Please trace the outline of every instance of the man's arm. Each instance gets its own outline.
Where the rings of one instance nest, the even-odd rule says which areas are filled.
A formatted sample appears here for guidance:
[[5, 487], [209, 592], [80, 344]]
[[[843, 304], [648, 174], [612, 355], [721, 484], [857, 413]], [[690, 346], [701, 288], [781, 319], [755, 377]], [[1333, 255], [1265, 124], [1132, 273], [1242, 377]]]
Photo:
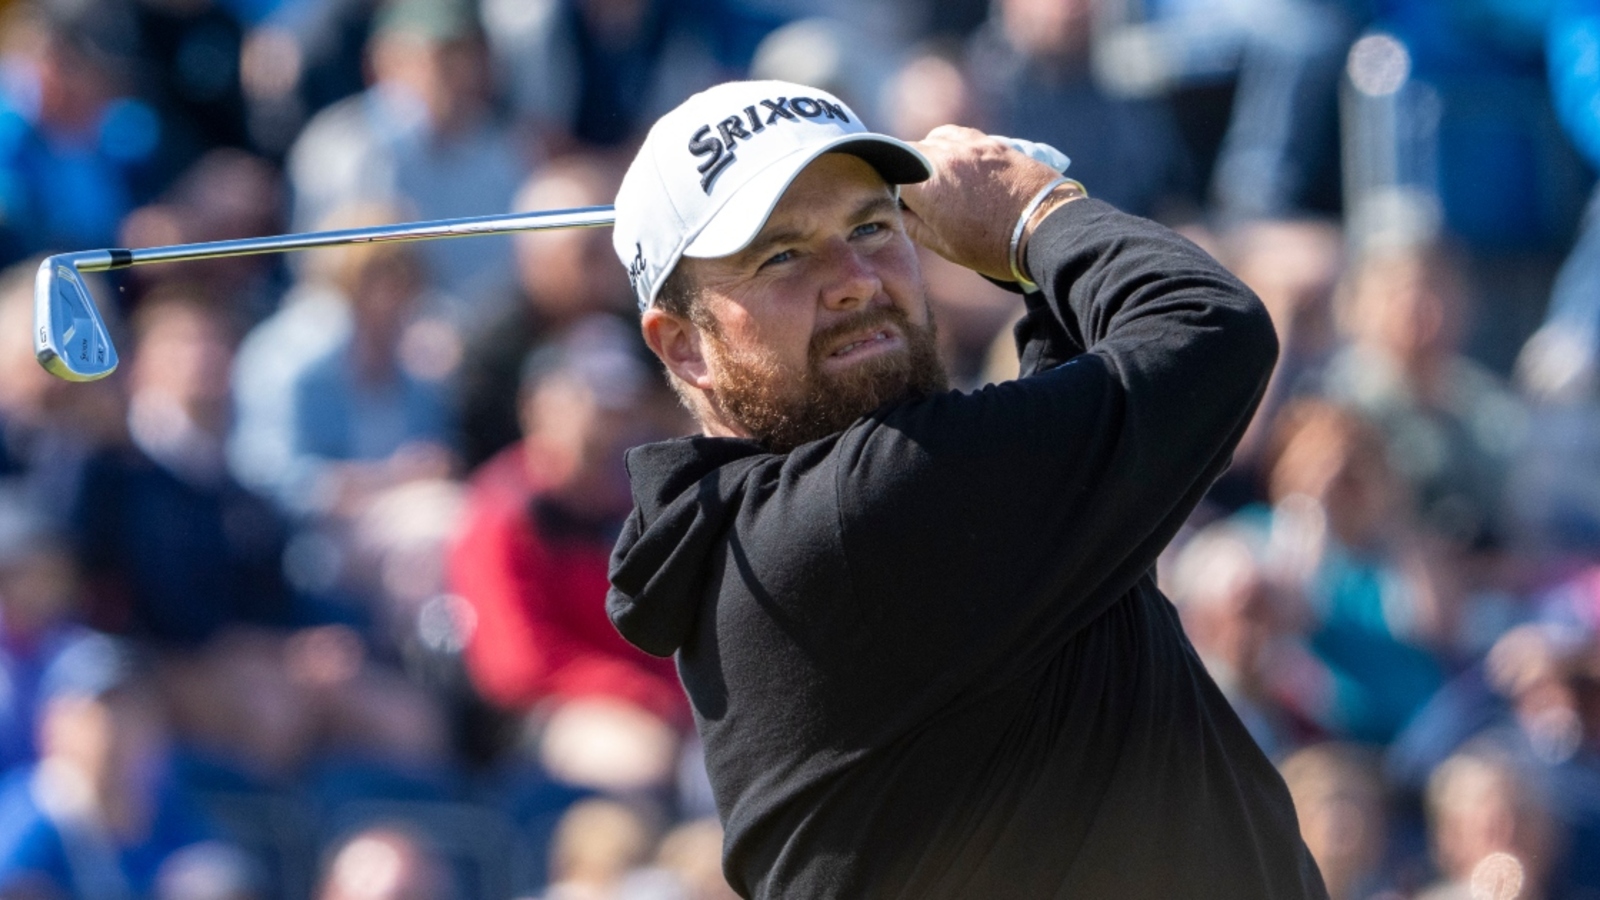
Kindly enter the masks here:
[[[1148, 569], [1226, 463], [1269, 377], [1277, 346], [1269, 318], [1253, 295], [1209, 256], [1170, 230], [1092, 200], [1060, 204], [1028, 234], [1026, 265], [1042, 291], [1028, 296], [1029, 317], [1022, 330], [1036, 358], [1066, 357], [1074, 346], [1086, 349], [1068, 363], [968, 395], [947, 394], [892, 408], [842, 437], [840, 472], [841, 529], [856, 595], [871, 602], [916, 604], [901, 615], [903, 664], [926, 665], [950, 654], [1025, 655], [1028, 646], [1054, 646], [1118, 601]], [[998, 155], [965, 132], [930, 153], [937, 169], [949, 165], [958, 175], [906, 194], [915, 219], [913, 233], [980, 272], [998, 272], [1014, 218], [1053, 174], [1028, 170], [1033, 161]], [[971, 182], [961, 171], [990, 173], [991, 187]], [[985, 200], [1005, 211], [983, 222]]]
[[[1028, 157], [999, 140], [972, 129], [946, 126], [936, 129], [917, 145], [933, 165], [932, 177], [921, 183], [902, 186], [902, 197], [907, 207], [905, 221], [911, 239], [957, 264], [999, 281], [1013, 280], [1010, 239], [1016, 222], [1040, 192], [1057, 180], [1059, 173], [1048, 165]], [[1030, 218], [1034, 224], [1046, 218], [1049, 211], [1068, 195], [1041, 205]]]

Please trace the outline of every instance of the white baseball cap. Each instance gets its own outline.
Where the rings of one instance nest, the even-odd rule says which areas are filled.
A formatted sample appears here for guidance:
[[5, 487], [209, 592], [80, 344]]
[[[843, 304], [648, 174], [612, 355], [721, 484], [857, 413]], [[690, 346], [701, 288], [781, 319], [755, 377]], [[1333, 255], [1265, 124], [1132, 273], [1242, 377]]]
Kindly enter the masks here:
[[866, 160], [891, 185], [920, 182], [931, 176], [931, 165], [921, 153], [906, 142], [867, 130], [853, 111], [830, 93], [802, 85], [779, 81], [729, 82], [696, 94], [656, 122], [626, 174], [615, 201], [614, 248], [628, 271], [641, 312], [654, 302], [662, 284], [681, 257], [718, 258], [738, 252], [754, 239], [794, 178], [812, 161], [826, 152], [845, 152]]

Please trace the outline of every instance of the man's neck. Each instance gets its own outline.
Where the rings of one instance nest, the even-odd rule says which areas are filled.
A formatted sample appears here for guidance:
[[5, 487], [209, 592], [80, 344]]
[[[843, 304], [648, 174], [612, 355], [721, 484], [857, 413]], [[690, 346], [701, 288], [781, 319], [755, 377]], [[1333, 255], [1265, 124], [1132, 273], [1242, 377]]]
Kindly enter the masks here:
[[703, 435], [710, 437], [747, 438], [753, 437], [748, 430], [743, 428], [732, 420], [712, 396], [701, 394], [694, 398], [691, 404], [691, 412]]

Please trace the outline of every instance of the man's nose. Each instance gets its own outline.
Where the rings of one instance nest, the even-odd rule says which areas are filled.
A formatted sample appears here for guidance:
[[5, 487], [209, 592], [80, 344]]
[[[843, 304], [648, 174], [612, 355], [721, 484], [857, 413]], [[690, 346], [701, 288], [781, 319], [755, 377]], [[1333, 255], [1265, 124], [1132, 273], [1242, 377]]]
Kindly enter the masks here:
[[845, 310], [865, 306], [871, 303], [882, 289], [882, 282], [873, 262], [848, 241], [841, 240], [831, 243], [826, 252], [828, 278], [822, 291], [822, 302], [826, 308]]

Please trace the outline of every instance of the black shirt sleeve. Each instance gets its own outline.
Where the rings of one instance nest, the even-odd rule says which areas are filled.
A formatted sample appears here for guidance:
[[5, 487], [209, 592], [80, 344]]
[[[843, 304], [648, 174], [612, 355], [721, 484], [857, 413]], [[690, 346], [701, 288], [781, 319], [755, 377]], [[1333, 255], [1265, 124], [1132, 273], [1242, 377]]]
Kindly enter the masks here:
[[854, 596], [868, 618], [898, 622], [893, 642], [867, 668], [898, 667], [902, 677], [950, 677], [973, 662], [1025, 661], [1070, 637], [1133, 588], [1225, 465], [1267, 382], [1277, 349], [1269, 316], [1249, 290], [1193, 244], [1160, 226], [1095, 201], [1080, 199], [1050, 214], [1033, 236], [1027, 253], [1042, 292], [1027, 296], [1028, 317], [1017, 327], [1024, 377], [967, 394], [950, 393], [886, 408], [843, 435], [836, 455], [839, 531]]

